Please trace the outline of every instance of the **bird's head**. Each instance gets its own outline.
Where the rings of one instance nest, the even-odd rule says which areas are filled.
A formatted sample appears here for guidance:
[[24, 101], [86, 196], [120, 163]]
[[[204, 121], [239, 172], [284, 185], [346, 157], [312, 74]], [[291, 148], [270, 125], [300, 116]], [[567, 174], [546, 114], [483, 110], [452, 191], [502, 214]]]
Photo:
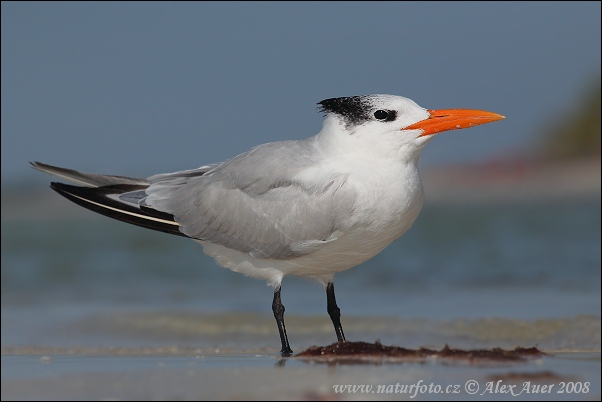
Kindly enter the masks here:
[[407, 159], [416, 159], [422, 147], [440, 132], [471, 127], [503, 119], [502, 115], [486, 111], [467, 109], [454, 109], [428, 110], [421, 107], [411, 100], [400, 96], [388, 95], [367, 95], [327, 99], [318, 103], [320, 110], [327, 114], [323, 130], [333, 143], [345, 152], [356, 150], [366, 153], [372, 151], [379, 155]]

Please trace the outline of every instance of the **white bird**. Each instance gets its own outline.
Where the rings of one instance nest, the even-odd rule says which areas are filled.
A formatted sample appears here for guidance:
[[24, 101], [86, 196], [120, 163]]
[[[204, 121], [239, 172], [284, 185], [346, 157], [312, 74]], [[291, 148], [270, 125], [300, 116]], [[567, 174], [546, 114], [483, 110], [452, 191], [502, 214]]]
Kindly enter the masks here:
[[326, 116], [319, 134], [303, 140], [274, 142], [260, 145], [225, 162], [206, 165], [196, 169], [157, 175], [144, 179], [84, 173], [34, 162], [34, 168], [81, 185], [75, 186], [52, 182], [51, 188], [75, 203], [98, 213], [136, 225], [193, 239], [203, 245], [203, 250], [222, 266], [251, 277], [266, 280], [274, 289], [272, 309], [278, 326], [283, 356], [292, 355], [284, 324], [284, 307], [281, 302], [281, 283], [284, 276], [291, 275], [316, 279], [326, 287], [327, 309], [339, 341], [345, 341], [333, 285], [334, 274], [349, 269], [373, 257], [410, 228], [422, 208], [424, 198], [422, 184], [417, 168], [420, 150], [439, 132], [470, 127], [503, 119], [499, 114], [469, 109], [426, 110], [407, 98], [390, 95], [369, 95], [327, 99], [318, 103]]

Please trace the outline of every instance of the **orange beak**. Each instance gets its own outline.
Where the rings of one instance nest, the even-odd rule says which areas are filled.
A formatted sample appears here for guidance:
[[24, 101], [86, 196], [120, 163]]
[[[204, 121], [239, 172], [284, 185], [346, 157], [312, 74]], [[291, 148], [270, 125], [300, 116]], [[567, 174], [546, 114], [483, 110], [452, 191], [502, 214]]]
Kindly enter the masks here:
[[430, 117], [404, 128], [404, 130], [411, 129], [419, 129], [423, 131], [422, 136], [437, 134], [444, 131], [467, 128], [500, 120], [505, 119], [505, 116], [487, 111], [464, 109], [446, 109], [444, 110], [428, 110]]

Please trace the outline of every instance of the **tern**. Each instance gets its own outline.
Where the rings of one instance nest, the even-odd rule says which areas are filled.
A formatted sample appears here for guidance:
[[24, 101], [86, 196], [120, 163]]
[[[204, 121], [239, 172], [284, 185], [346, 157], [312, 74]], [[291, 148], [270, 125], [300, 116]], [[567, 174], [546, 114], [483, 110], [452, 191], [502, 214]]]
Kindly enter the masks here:
[[272, 308], [280, 336], [282, 357], [292, 354], [284, 323], [284, 307], [281, 300], [281, 283], [286, 274], [315, 279], [324, 286], [327, 297], [327, 311], [332, 321], [338, 341], [345, 341], [334, 289], [334, 274], [349, 269], [373, 257], [410, 228], [424, 205], [424, 193], [417, 166], [421, 149], [439, 132], [466, 128], [503, 119], [502, 115], [486, 111], [465, 109], [427, 110], [406, 97], [390, 95], [366, 95], [326, 99], [317, 104], [326, 117], [318, 134], [303, 140], [292, 140], [262, 144], [224, 162], [205, 165], [195, 169], [155, 175], [146, 179], [85, 173], [36, 162], [31, 163], [34, 168], [72, 182], [78, 186], [52, 182], [51, 188], [74, 203], [106, 216], [146, 228], [193, 239], [202, 245], [204, 251], [220, 265], [247, 276], [267, 281], [274, 289]]

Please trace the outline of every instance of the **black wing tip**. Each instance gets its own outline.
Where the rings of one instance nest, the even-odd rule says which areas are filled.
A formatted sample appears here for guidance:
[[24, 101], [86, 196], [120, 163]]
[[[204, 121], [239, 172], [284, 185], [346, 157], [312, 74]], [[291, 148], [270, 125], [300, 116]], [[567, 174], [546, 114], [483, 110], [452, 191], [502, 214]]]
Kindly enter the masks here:
[[173, 215], [159, 211], [155, 211], [147, 207], [143, 209], [132, 206], [107, 197], [110, 194], [118, 194], [133, 190], [137, 190], [139, 186], [133, 185], [115, 185], [92, 188], [88, 187], [75, 186], [58, 182], [51, 182], [50, 188], [74, 203], [99, 214], [131, 224], [153, 230], [180, 236], [185, 237], [190, 237], [179, 231], [179, 226], [165, 222], [170, 221], [175, 222]]
[[69, 188], [73, 187], [77, 188], [77, 186], [73, 186], [66, 184], [58, 182], [51, 182], [50, 184], [50, 188], [60, 194], [63, 195], [67, 192]]

